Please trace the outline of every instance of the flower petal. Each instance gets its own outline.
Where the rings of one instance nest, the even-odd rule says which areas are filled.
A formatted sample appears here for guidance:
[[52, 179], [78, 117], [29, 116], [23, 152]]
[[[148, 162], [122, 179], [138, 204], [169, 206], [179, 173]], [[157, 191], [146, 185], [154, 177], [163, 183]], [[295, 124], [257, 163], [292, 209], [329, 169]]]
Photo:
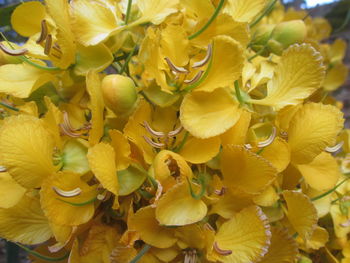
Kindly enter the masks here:
[[267, 1], [265, 0], [229, 0], [224, 10], [224, 13], [226, 13], [232, 16], [236, 21], [243, 22], [251, 22], [253, 18], [259, 14], [263, 10], [265, 6]]
[[11, 176], [11, 175], [6, 172], [2, 172], [1, 174], [0, 172], [0, 191], [1, 195], [0, 204], [0, 208], [9, 208], [14, 206], [21, 200], [23, 196], [26, 191], [26, 189], [19, 185]]
[[131, 162], [130, 156], [131, 152], [130, 146], [128, 141], [127, 139], [120, 131], [116, 130], [111, 130], [110, 129], [109, 134], [111, 138], [111, 146], [114, 148], [115, 156], [116, 169], [119, 171], [127, 168]]
[[279, 137], [277, 137], [269, 146], [265, 147], [261, 155], [269, 161], [270, 161], [272, 165], [276, 168], [279, 173], [283, 171], [288, 165], [290, 161], [290, 151], [288, 143], [286, 141]]
[[185, 129], [189, 131], [194, 136], [198, 138], [204, 139], [216, 136], [223, 133], [234, 125], [238, 120], [241, 112], [229, 92], [224, 89], [217, 89], [210, 93], [204, 92], [193, 92], [186, 95], [181, 105], [180, 112], [180, 120]]

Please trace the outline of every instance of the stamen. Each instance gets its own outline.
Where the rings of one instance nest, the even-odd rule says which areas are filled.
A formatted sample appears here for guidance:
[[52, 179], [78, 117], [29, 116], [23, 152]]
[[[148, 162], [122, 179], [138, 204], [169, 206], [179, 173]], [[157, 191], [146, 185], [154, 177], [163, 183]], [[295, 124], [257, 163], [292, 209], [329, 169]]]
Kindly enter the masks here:
[[216, 243], [215, 241], [213, 247], [218, 254], [225, 256], [232, 254], [232, 250], [224, 250], [218, 247], [217, 241]]
[[325, 150], [326, 151], [330, 153], [332, 153], [336, 152], [341, 149], [344, 144], [344, 141], [342, 141], [340, 142], [334, 146], [332, 147], [326, 147]]
[[196, 263], [197, 261], [197, 251], [194, 249], [190, 250], [187, 250], [183, 252], [184, 256], [184, 263]]
[[163, 191], [163, 187], [159, 181], [157, 180], [156, 179], [157, 185], [157, 190], [155, 194], [154, 201], [153, 199], [153, 204], [151, 204], [151, 207], [154, 207], [155, 209], [156, 205], [157, 202], [161, 196]]
[[259, 142], [257, 146], [260, 148], [268, 146], [273, 142], [276, 136], [276, 131], [277, 131], [276, 127], [273, 127], [272, 132], [270, 136], [267, 140], [260, 142]]
[[206, 55], [204, 59], [200, 61], [194, 63], [192, 67], [192, 68], [196, 68], [201, 67], [208, 63], [208, 62], [210, 59], [212, 55], [212, 44], [209, 44], [208, 46]]
[[157, 143], [152, 140], [148, 137], [147, 136], [143, 136], [144, 140], [153, 147], [156, 148], [162, 148], [166, 145], [163, 143]]
[[200, 70], [192, 79], [188, 80], [184, 80], [184, 83], [187, 84], [192, 84], [196, 82], [200, 79], [204, 72], [203, 70]]
[[52, 45], [52, 36], [50, 33], [48, 36], [47, 34], [44, 50], [44, 54], [49, 55], [50, 53], [50, 52]]
[[57, 52], [62, 53], [62, 52], [58, 44], [56, 43], [55, 43], [52, 48], [57, 51]]
[[225, 194], [226, 190], [225, 186], [224, 188], [223, 186], [220, 190], [216, 190], [213, 192], [219, 196], [221, 196]]
[[159, 132], [152, 129], [148, 123], [149, 122], [144, 121], [143, 124], [143, 125], [150, 134], [158, 138], [160, 138], [165, 137], [165, 133], [163, 132]]
[[69, 119], [68, 113], [65, 111], [62, 112], [63, 116], [63, 120], [65, 125], [69, 130], [74, 131], [76, 130], [72, 127], [72, 126]]
[[82, 191], [79, 187], [74, 189], [70, 191], [65, 191], [57, 187], [53, 186], [52, 188], [56, 193], [57, 194], [63, 197], [74, 197], [80, 195]]
[[251, 150], [253, 148], [251, 144], [244, 144], [244, 146], [247, 150]]
[[21, 49], [17, 49], [17, 50], [7, 48], [3, 43], [0, 43], [0, 49], [5, 53], [8, 55], [13, 56], [21, 56], [27, 53], [28, 51], [29, 50], [25, 48]]
[[340, 226], [346, 228], [344, 227], [349, 227], [350, 225], [350, 219], [340, 224]]
[[211, 231], [215, 231], [213, 227], [208, 223], [205, 223], [204, 226], [204, 228]]
[[0, 166], [0, 172], [6, 172], [7, 170], [7, 168], [3, 166]]
[[40, 44], [47, 38], [48, 30], [46, 22], [46, 20], [42, 20], [41, 23], [41, 33], [39, 37], [36, 41], [37, 44]]
[[178, 128], [174, 130], [169, 132], [167, 135], [169, 137], [173, 137], [179, 134], [183, 129], [183, 127], [182, 126], [178, 127]]
[[83, 135], [84, 135], [84, 132], [78, 132], [72, 131], [67, 128], [65, 124], [59, 124], [59, 125], [61, 129], [62, 133], [70, 137], [74, 138], [78, 138]]
[[188, 70], [182, 67], [177, 67], [179, 66], [174, 65], [168, 57], [163, 58], [165, 59], [169, 67], [173, 72], [182, 73], [187, 73], [185, 74], [189, 73]]

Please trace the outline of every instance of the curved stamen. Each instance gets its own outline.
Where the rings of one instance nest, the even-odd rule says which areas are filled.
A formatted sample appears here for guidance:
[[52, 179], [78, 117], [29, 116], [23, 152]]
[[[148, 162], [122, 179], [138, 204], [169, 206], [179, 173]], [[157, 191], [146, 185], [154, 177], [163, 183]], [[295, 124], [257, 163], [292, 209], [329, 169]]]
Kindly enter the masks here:
[[70, 191], [65, 191], [57, 187], [53, 186], [52, 188], [56, 193], [57, 194], [63, 197], [74, 197], [80, 195], [82, 191], [79, 187], [74, 189]]
[[147, 136], [143, 136], [144, 140], [153, 147], [156, 148], [162, 148], [166, 145], [163, 143], [157, 143], [152, 140], [148, 137]]
[[224, 188], [223, 186], [220, 190], [216, 189], [214, 192], [216, 195], [221, 196], [225, 194], [226, 190], [225, 186]]
[[165, 133], [163, 132], [156, 131], [151, 128], [147, 121], [145, 121], [144, 120], [143, 125], [150, 134], [158, 138], [160, 138], [165, 137]]
[[36, 41], [37, 44], [40, 44], [41, 43], [47, 38], [48, 30], [46, 22], [46, 20], [42, 20], [41, 23], [41, 33], [39, 37]]
[[60, 53], [62, 53], [62, 52], [59, 45], [56, 43], [52, 46], [53, 49]]
[[62, 112], [63, 116], [63, 120], [65, 125], [69, 130], [74, 131], [76, 130], [72, 127], [72, 126], [69, 119], [68, 113], [65, 111]]
[[6, 172], [7, 170], [7, 168], [3, 166], [0, 166], [0, 172]]
[[330, 153], [332, 153], [336, 152], [341, 149], [344, 144], [344, 141], [342, 141], [340, 142], [334, 146], [332, 147], [326, 147], [325, 150], [326, 151]]
[[276, 127], [273, 127], [272, 132], [270, 136], [267, 140], [260, 142], [259, 142], [257, 146], [260, 148], [268, 146], [273, 142], [276, 136], [276, 129], [277, 131]]
[[244, 146], [247, 150], [251, 150], [253, 148], [251, 144], [247, 143], [249, 144], [244, 144]]
[[51, 48], [52, 44], [52, 36], [50, 33], [48, 36], [47, 34], [44, 50], [44, 54], [49, 55], [50, 53]]
[[65, 124], [59, 124], [59, 125], [61, 129], [62, 133], [68, 136], [73, 138], [77, 138], [85, 134], [83, 133], [85, 132], [79, 132], [71, 131], [68, 127], [67, 128]]
[[226, 256], [232, 254], [232, 250], [224, 250], [220, 248], [219, 247], [217, 243], [218, 242], [214, 242], [214, 243], [213, 247], [218, 254]]
[[183, 127], [182, 126], [178, 127], [178, 128], [174, 130], [169, 132], [168, 135], [168, 137], [173, 137], [179, 134], [183, 129]]
[[204, 72], [203, 70], [200, 70], [192, 79], [188, 80], [184, 80], [184, 83], [187, 84], [192, 84], [196, 82], [200, 79]]
[[192, 68], [196, 68], [201, 67], [208, 63], [212, 55], [212, 44], [209, 44], [207, 50], [207, 52], [205, 58], [200, 61], [194, 63], [192, 67]]
[[344, 227], [349, 227], [350, 225], [350, 220], [348, 220], [344, 222], [338, 225], [341, 225], [339, 226], [346, 228]]
[[174, 65], [168, 57], [163, 58], [165, 59], [170, 69], [175, 72], [180, 73], [187, 73], [185, 74], [189, 73], [188, 70], [182, 67], [177, 67], [179, 66]]
[[8, 55], [13, 56], [21, 56], [27, 53], [28, 51], [29, 50], [25, 48], [21, 49], [17, 49], [17, 50], [7, 48], [3, 43], [0, 43], [0, 49], [5, 53]]

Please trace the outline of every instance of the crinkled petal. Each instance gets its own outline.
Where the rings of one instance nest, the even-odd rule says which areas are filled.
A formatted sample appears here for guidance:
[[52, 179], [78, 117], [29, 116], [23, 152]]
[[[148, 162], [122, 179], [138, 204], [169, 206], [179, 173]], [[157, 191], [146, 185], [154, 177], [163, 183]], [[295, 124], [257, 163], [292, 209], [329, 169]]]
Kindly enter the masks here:
[[111, 130], [110, 129], [109, 134], [111, 138], [111, 145], [114, 149], [115, 155], [116, 170], [122, 170], [127, 168], [131, 162], [131, 158], [129, 157], [131, 153], [131, 151], [129, 143], [127, 139], [120, 131], [116, 130]]
[[11, 175], [6, 172], [2, 172], [1, 174], [0, 172], [0, 191], [1, 195], [0, 204], [0, 208], [9, 208], [14, 206], [21, 200], [23, 196], [26, 191], [26, 189], [24, 188], [15, 181], [11, 176]]
[[265, 0], [229, 0], [224, 11], [226, 13], [232, 16], [233, 19], [240, 22], [251, 22], [255, 16], [256, 16], [261, 13], [265, 6], [267, 1]]

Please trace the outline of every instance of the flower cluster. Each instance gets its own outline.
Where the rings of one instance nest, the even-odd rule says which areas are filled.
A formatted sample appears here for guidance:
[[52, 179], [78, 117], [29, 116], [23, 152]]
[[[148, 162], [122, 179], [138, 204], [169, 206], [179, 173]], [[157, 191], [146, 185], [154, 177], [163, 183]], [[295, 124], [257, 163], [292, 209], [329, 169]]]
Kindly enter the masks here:
[[[218, 262], [229, 263], [350, 262], [350, 180], [350, 131], [343, 129], [342, 105], [329, 94], [340, 87], [347, 77], [347, 69], [342, 62], [346, 47], [343, 39], [325, 44], [331, 33], [331, 27], [325, 19], [311, 17], [304, 11], [286, 10], [278, 1], [255, 0], [46, 0], [21, 3], [12, 13], [11, 22], [14, 30], [28, 39], [22, 46], [4, 39], [0, 45], [0, 237], [16, 243], [29, 252], [33, 262], [105, 263]], [[35, 245], [33, 250], [24, 245]]]

